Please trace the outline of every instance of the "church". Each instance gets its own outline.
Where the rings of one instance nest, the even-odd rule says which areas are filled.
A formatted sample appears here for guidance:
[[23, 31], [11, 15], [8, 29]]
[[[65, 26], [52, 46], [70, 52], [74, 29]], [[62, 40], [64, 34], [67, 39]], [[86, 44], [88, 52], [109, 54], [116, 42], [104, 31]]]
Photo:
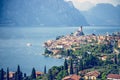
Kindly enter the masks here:
[[82, 26], [72, 35], [77, 36], [83, 36], [84, 34], [82, 28]]

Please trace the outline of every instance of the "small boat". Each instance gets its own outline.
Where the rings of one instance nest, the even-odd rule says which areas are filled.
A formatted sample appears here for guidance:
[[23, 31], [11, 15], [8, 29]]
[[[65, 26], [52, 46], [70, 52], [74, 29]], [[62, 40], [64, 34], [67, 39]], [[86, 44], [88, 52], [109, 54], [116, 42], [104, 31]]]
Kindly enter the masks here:
[[29, 47], [30, 46], [32, 46], [32, 44], [30, 43], [25, 44]]

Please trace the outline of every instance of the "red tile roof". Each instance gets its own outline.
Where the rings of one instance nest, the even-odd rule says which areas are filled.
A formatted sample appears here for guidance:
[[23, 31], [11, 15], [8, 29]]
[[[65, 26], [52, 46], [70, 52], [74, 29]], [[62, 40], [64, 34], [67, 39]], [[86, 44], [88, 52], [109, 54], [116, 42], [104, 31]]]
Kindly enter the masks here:
[[107, 78], [118, 79], [120, 79], [120, 75], [118, 74], [108, 74]]
[[43, 72], [36, 71], [36, 74], [43, 74]]
[[40, 76], [43, 75], [43, 72], [36, 71], [36, 76]]
[[73, 75], [67, 76], [62, 79], [63, 80], [78, 80], [82, 77], [81, 76], [74, 74]]
[[101, 74], [97, 71], [92, 71], [87, 73], [86, 72], [85, 76], [93, 76], [97, 77]]

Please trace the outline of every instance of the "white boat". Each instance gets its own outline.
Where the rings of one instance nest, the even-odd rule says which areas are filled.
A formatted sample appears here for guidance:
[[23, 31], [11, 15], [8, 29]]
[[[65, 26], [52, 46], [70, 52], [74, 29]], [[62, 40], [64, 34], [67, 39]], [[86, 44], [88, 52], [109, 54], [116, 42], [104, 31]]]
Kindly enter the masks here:
[[28, 46], [32, 46], [32, 44], [30, 43], [25, 44]]

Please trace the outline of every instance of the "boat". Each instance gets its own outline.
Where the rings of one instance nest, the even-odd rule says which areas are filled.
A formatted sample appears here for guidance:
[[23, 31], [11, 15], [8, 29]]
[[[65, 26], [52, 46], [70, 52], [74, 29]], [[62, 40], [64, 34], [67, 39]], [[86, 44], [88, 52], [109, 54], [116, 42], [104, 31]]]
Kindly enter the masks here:
[[32, 46], [32, 44], [30, 43], [25, 44], [29, 47], [30, 46]]

